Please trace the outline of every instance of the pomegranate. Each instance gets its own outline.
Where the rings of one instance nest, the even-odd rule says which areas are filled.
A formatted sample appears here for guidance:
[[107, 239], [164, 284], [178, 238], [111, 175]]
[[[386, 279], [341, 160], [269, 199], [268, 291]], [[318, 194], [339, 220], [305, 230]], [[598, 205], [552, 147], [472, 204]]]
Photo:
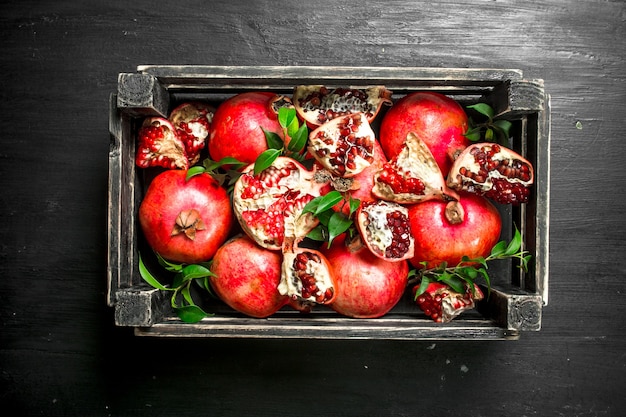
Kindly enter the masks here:
[[189, 161], [189, 165], [193, 165], [199, 161], [200, 157], [200, 152], [204, 149], [210, 130], [211, 123], [215, 109], [210, 105], [200, 102], [186, 102], [177, 106], [170, 114], [169, 119], [174, 127], [177, 134], [184, 144], [186, 156]]
[[308, 151], [318, 162], [334, 175], [342, 177], [352, 177], [365, 169], [373, 160], [373, 144], [376, 140], [375, 135], [363, 113], [356, 113], [338, 117], [322, 125], [310, 133]]
[[268, 149], [266, 137], [263, 130], [276, 133], [282, 137], [283, 131], [277, 117], [278, 108], [289, 103], [285, 97], [269, 92], [254, 91], [241, 93], [229, 98], [220, 104], [214, 113], [208, 147], [210, 156], [213, 160], [218, 161], [226, 157], [233, 157], [244, 163], [253, 163], [262, 152]]
[[335, 88], [330, 88], [320, 85], [303, 85], [295, 87], [293, 95], [293, 103], [300, 118], [306, 122], [309, 127], [313, 129], [337, 117], [355, 113], [364, 113], [367, 119], [371, 124], [383, 105], [390, 105], [392, 92], [381, 86], [375, 86], [364, 89], [348, 88], [343, 87]]
[[473, 291], [467, 283], [465, 293], [461, 294], [455, 291], [445, 283], [439, 282], [430, 282], [423, 294], [417, 295], [418, 285], [413, 288], [413, 294], [416, 295], [415, 301], [422, 311], [436, 322], [443, 323], [449, 322], [463, 312], [475, 308], [475, 302], [484, 299], [483, 293], [477, 285], [473, 284]]
[[412, 132], [418, 136], [426, 143], [433, 155], [442, 173], [446, 176], [456, 155], [471, 143], [464, 135], [468, 128], [468, 118], [464, 110], [459, 103], [447, 96], [434, 92], [413, 92], [399, 99], [387, 112], [381, 121], [379, 140], [388, 158], [392, 159], [400, 152], [408, 134]]
[[452, 190], [447, 187], [441, 171], [427, 145], [415, 134], [409, 133], [406, 138], [401, 151], [389, 162], [383, 165], [382, 169], [375, 174], [372, 193], [379, 198], [403, 204], [416, 203], [433, 199], [448, 200], [458, 199], [458, 195]]
[[514, 204], [527, 203], [530, 195], [530, 187], [534, 179], [534, 173], [532, 165], [524, 158], [512, 150], [500, 145], [492, 143], [478, 143], [470, 146], [460, 154], [452, 166], [448, 179], [448, 185], [452, 188], [482, 195], [502, 204]]
[[267, 250], [259, 246], [246, 235], [239, 235], [232, 238], [222, 245], [217, 251], [210, 266], [211, 271], [215, 276], [210, 277], [211, 287], [222, 301], [235, 310], [252, 317], [261, 318], [267, 317], [273, 314], [288, 303], [289, 299], [279, 293], [277, 288], [280, 281], [282, 256], [279, 252]]
[[335, 273], [337, 288], [336, 296], [330, 307], [338, 313], [353, 318], [378, 318], [388, 313], [401, 299], [406, 287], [409, 268], [407, 261], [395, 262], [389, 262], [373, 255], [363, 244], [359, 236], [350, 241], [344, 240], [345, 234], [336, 239], [332, 246], [323, 250]]
[[270, 166], [259, 173], [254, 174], [254, 163], [244, 169], [234, 186], [233, 197], [234, 212], [243, 229], [255, 242], [263, 247], [273, 250], [281, 250], [286, 236], [302, 238], [318, 224], [318, 220], [310, 213], [302, 214], [302, 210], [308, 202], [319, 196], [324, 185], [314, 181], [314, 173], [305, 169], [300, 163], [288, 157], [280, 156]]
[[414, 254], [415, 243], [411, 231], [407, 208], [396, 203], [379, 200], [380, 201], [362, 203], [356, 213], [356, 224], [362, 239], [366, 244], [367, 248], [376, 256], [391, 262], [397, 262], [412, 258]]
[[228, 236], [233, 222], [230, 199], [226, 191], [208, 174], [200, 174], [186, 180], [186, 170], [167, 170], [157, 175], [150, 184], [139, 207], [139, 221], [148, 244], [165, 259], [175, 262], [191, 264], [210, 260]]
[[156, 167], [161, 167], [169, 169], [187, 169], [189, 165], [184, 143], [178, 136], [175, 128], [168, 119], [160, 117], [149, 117], [144, 120], [138, 132], [138, 143], [135, 158], [136, 165], [141, 168]]
[[309, 309], [306, 305], [329, 304], [333, 302], [336, 292], [335, 276], [331, 266], [323, 254], [314, 249], [298, 247], [293, 240], [288, 240], [283, 249], [283, 256], [281, 280], [277, 290], [282, 294], [290, 297], [292, 301], [291, 306], [298, 310], [305, 311]]
[[415, 256], [408, 261], [416, 268], [422, 268], [423, 261], [428, 269], [445, 262], [449, 265], [457, 265], [465, 255], [471, 258], [487, 256], [500, 237], [501, 227], [501, 221], [500, 214], [492, 203], [484, 197], [463, 193], [459, 201], [446, 202], [435, 200], [428, 201], [413, 205], [409, 209], [409, 215], [411, 228], [415, 241]]

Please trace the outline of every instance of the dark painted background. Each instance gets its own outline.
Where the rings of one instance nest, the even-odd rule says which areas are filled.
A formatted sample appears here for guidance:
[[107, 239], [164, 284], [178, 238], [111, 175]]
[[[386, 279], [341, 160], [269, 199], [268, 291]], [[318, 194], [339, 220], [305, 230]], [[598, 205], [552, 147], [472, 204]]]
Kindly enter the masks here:
[[[169, 1], [110, 1], [91, 4], [77, 1], [3, 1], [0, 12], [0, 405], [20, 410], [16, 415], [118, 416], [252, 415], [397, 416], [619, 416], [625, 406], [626, 370], [624, 319], [626, 312], [625, 188], [626, 8], [622, 1], [430, 1], [363, 1], [355, 5], [332, 1]], [[166, 340], [134, 337], [128, 329], [114, 328], [111, 311], [105, 303], [108, 100], [120, 72], [132, 72], [139, 64], [428, 66], [518, 68], [529, 78], [543, 78], [552, 99], [552, 136], [550, 302], [544, 311], [543, 329], [513, 342], [435, 342], [275, 340]]]

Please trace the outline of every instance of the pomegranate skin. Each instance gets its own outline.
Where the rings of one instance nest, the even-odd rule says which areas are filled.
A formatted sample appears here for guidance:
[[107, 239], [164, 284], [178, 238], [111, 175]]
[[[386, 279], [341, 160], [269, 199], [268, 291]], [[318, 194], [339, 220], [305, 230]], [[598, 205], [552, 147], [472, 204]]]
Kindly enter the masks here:
[[323, 252], [335, 272], [336, 285], [337, 289], [334, 300], [330, 307], [338, 313], [353, 318], [379, 318], [388, 313], [401, 299], [407, 285], [408, 265], [407, 261], [395, 262], [390, 262], [374, 256], [362, 243], [359, 239], [346, 246], [343, 236], [336, 239], [330, 248], [325, 248]]
[[393, 159], [401, 150], [409, 132], [413, 132], [428, 146], [442, 172], [445, 177], [449, 171], [455, 156], [471, 143], [463, 134], [468, 130], [468, 118], [462, 107], [454, 100], [442, 94], [433, 92], [413, 92], [399, 99], [387, 112], [381, 122], [379, 137], [382, 147], [388, 159]]
[[280, 253], [262, 248], [245, 235], [239, 235], [232, 238], [219, 248], [213, 259], [210, 270], [216, 275], [210, 278], [212, 288], [221, 300], [235, 310], [251, 317], [264, 318], [273, 314], [288, 303], [289, 299], [278, 292], [277, 288], [280, 278], [282, 257]]
[[415, 256], [408, 261], [415, 267], [422, 268], [421, 262], [427, 262], [427, 268], [432, 268], [444, 262], [451, 266], [459, 263], [464, 255], [473, 258], [482, 256], [486, 257], [499, 239], [502, 225], [500, 214], [493, 204], [483, 197], [465, 193], [461, 195], [460, 203], [463, 207], [464, 215], [462, 222], [453, 225], [446, 217], [446, 202], [432, 200], [412, 205], [409, 209], [409, 216], [412, 232], [415, 239]]
[[208, 147], [210, 156], [213, 160], [218, 161], [225, 157], [233, 157], [242, 162], [253, 163], [262, 152], [268, 149], [266, 139], [262, 129], [276, 133], [282, 137], [282, 129], [277, 119], [277, 114], [271, 110], [271, 102], [277, 95], [270, 92], [246, 92], [235, 95], [219, 105], [213, 117], [212, 126]]
[[[190, 264], [206, 261], [212, 258], [218, 248], [227, 238], [234, 222], [228, 193], [208, 174], [197, 175], [186, 181], [186, 170], [168, 170], [158, 174], [150, 184], [139, 208], [139, 221], [143, 232], [149, 245], [164, 258], [171, 261]], [[193, 241], [184, 233], [173, 234], [177, 219], [180, 213], [188, 210], [196, 210], [203, 223], [204, 228], [196, 230]]]

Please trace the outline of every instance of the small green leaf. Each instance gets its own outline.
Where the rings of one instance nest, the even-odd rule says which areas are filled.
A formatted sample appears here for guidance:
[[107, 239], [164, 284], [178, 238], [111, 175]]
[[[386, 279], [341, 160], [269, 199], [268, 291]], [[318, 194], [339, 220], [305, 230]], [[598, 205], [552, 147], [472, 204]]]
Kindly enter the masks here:
[[325, 196], [315, 197], [320, 199], [319, 204], [316, 209], [314, 213], [316, 215], [323, 211], [329, 210], [334, 206], [343, 200], [342, 194], [335, 190], [328, 192]]
[[487, 128], [485, 132], [485, 140], [489, 142], [492, 142], [494, 138], [494, 132], [492, 128]]
[[[297, 118], [294, 117], [286, 129], [288, 137], [293, 137], [299, 130], [301, 127]], [[305, 126], [306, 128], [306, 125], [302, 125]]]
[[254, 171], [254, 175], [257, 175], [264, 170], [271, 166], [274, 161], [280, 156], [282, 150], [274, 149], [268, 149], [260, 154], [257, 158], [255, 162]]
[[181, 273], [185, 276], [185, 280], [189, 280], [193, 279], [206, 277], [215, 275], [206, 267], [202, 265], [196, 264], [190, 264], [185, 267]]
[[202, 166], [194, 166], [190, 168], [189, 168], [186, 175], [186, 181], [197, 175], [199, 175], [206, 172], [204, 167]]
[[282, 138], [276, 133], [271, 131], [266, 130], [263, 128], [261, 128], [263, 131], [266, 139], [267, 145], [270, 150], [282, 150], [284, 147], [284, 142]]
[[179, 306], [173, 306], [173, 310], [175, 311], [177, 315], [183, 322], [190, 323], [195, 323], [200, 322], [203, 318], [214, 315], [204, 312], [199, 306], [195, 305]]
[[515, 254], [520, 250], [522, 242], [522, 239], [520, 231], [516, 228], [515, 233], [513, 238], [509, 244], [504, 254], [508, 256], [511, 256]]
[[153, 287], [162, 290], [170, 290], [164, 286], [149, 272], [144, 263], [140, 254], [139, 256], [139, 269], [140, 275], [144, 281]]
[[507, 242], [505, 241], [501, 241], [494, 245], [494, 246], [491, 251], [490, 256], [495, 258], [505, 253], [505, 251], [507, 247]]
[[510, 135], [510, 130], [512, 126], [511, 122], [507, 120], [499, 119], [500, 120], [495, 120], [493, 123], [494, 127], [496, 127], [502, 131], [507, 138], [507, 140]]
[[177, 272], [182, 270], [184, 266], [184, 264], [175, 263], [168, 261], [162, 257], [159, 253], [155, 252], [154, 253], [156, 254], [159, 264], [167, 270], [171, 272]]
[[478, 103], [476, 104], [467, 106], [467, 108], [469, 108], [475, 110], [481, 114], [489, 118], [490, 119], [492, 119], [494, 115], [494, 111], [491, 106], [485, 103]]
[[228, 165], [232, 166], [237, 167], [248, 165], [247, 163], [240, 161], [233, 157], [225, 157], [218, 161], [213, 161], [208, 158], [203, 161], [203, 165], [206, 172], [211, 172], [223, 166]]
[[473, 142], [477, 142], [480, 141], [481, 137], [481, 127], [475, 127], [470, 129], [464, 134], [464, 135], [467, 139]]
[[430, 283], [430, 281], [428, 277], [424, 276], [421, 280], [420, 285], [416, 291], [415, 293], [414, 300], [417, 300], [418, 297], [425, 292], [427, 288]]
[[308, 138], [308, 129], [306, 125], [307, 124], [303, 124], [297, 131], [290, 135], [291, 139], [287, 147], [289, 151], [296, 152], [296, 153], [300, 152], [305, 148]]
[[361, 200], [350, 197], [349, 204], [350, 212], [350, 216], [352, 216], [358, 209], [360, 205], [360, 201]]
[[328, 232], [326, 228], [322, 225], [318, 225], [305, 236], [310, 239], [315, 241], [322, 242], [326, 241], [328, 237]]
[[329, 248], [334, 238], [335, 238], [343, 233], [352, 225], [352, 221], [348, 218], [342, 213], [338, 212], [334, 212], [331, 216], [328, 223], [328, 231], [329, 235], [328, 240], [328, 244]]

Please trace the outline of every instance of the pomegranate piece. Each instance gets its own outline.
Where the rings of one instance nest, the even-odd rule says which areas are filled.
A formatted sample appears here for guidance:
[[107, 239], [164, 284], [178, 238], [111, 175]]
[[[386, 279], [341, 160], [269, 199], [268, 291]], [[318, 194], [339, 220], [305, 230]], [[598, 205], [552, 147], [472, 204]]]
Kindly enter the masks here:
[[310, 213], [302, 214], [302, 210], [307, 203], [320, 195], [320, 191], [323, 186], [313, 180], [313, 172], [307, 170], [296, 161], [288, 157], [280, 156], [269, 167], [257, 174], [254, 173], [254, 163], [245, 168], [235, 184], [233, 194], [233, 204], [235, 214], [243, 230], [256, 242], [263, 247], [273, 250], [281, 250], [286, 237], [302, 238], [318, 224], [318, 220]]
[[233, 221], [230, 199], [226, 191], [208, 174], [200, 174], [186, 180], [187, 171], [177, 169], [165, 171], [156, 176], [150, 184], [139, 207], [139, 221], [146, 240], [152, 249], [169, 261], [192, 264], [207, 261], [212, 258], [218, 248], [228, 237]]
[[412, 132], [423, 140], [429, 148], [443, 175], [447, 176], [453, 160], [470, 142], [464, 135], [468, 128], [468, 117], [460, 104], [448, 96], [434, 92], [418, 92], [408, 94], [396, 101], [381, 120], [379, 138], [382, 147], [387, 157], [392, 160], [401, 151], [408, 134]]
[[500, 145], [492, 143], [478, 143], [470, 146], [462, 152], [452, 166], [448, 180], [448, 186], [457, 190], [461, 190], [484, 196], [502, 204], [510, 204], [517, 205], [523, 203], [527, 203], [530, 195], [530, 187], [534, 180], [534, 171], [530, 162], [512, 150]]
[[138, 145], [135, 158], [136, 165], [142, 168], [155, 167], [161, 167], [169, 169], [187, 169], [189, 165], [184, 143], [178, 136], [174, 127], [169, 120], [161, 117], [150, 117], [145, 119], [138, 132]]
[[402, 204], [410, 204], [434, 199], [445, 200], [453, 200], [458, 199], [458, 195], [452, 190], [447, 187], [441, 171], [427, 145], [415, 134], [409, 132], [400, 152], [378, 172], [374, 175], [374, 185], [372, 192], [375, 196], [388, 201], [392, 201]]
[[309, 304], [330, 304], [334, 299], [336, 291], [334, 274], [331, 266], [325, 256], [316, 250], [287, 245], [283, 252], [283, 256], [281, 280], [278, 286], [278, 290], [282, 295], [286, 295], [294, 301], [298, 301], [301, 306], [296, 309], [306, 311], [302, 306]]
[[395, 203], [380, 200], [375, 202], [362, 203], [357, 211], [356, 222], [359, 232], [368, 249], [376, 256], [391, 262], [397, 262], [412, 258], [414, 254], [415, 243], [411, 230], [408, 214], [408, 208]]
[[361, 172], [373, 162], [375, 135], [363, 112], [339, 117], [332, 120], [319, 127], [310, 133], [308, 150], [314, 156], [317, 161], [334, 175], [341, 177], [352, 177]]
[[[477, 285], [473, 284], [473, 289], [466, 283], [466, 292], [462, 294], [455, 291], [445, 283], [437, 282], [430, 282], [423, 293], [415, 297], [415, 302], [425, 314], [436, 322], [441, 323], [447, 323], [462, 313], [475, 307], [475, 302], [484, 299], [483, 293]], [[414, 296], [420, 285], [413, 287]]]
[[212, 261], [210, 268], [214, 276], [210, 277], [211, 287], [222, 301], [235, 310], [252, 317], [263, 318], [272, 315], [289, 302], [287, 297], [279, 293], [277, 287], [280, 281], [282, 256], [279, 252], [269, 250], [261, 247], [245, 235], [239, 235], [230, 239], [219, 248]]
[[337, 117], [363, 112], [367, 120], [371, 123], [379, 112], [383, 105], [390, 105], [392, 92], [381, 86], [375, 86], [363, 89], [341, 87], [337, 88], [330, 88], [320, 85], [303, 85], [295, 87], [293, 95], [294, 106], [300, 118], [306, 121], [309, 127], [315, 128]]
[[215, 110], [212, 106], [201, 102], [187, 102], [179, 105], [170, 114], [169, 119], [175, 129], [176, 133], [184, 145], [186, 156], [189, 161], [189, 165], [193, 165], [199, 161], [200, 157], [200, 152], [204, 149], [207, 139], [209, 136], [211, 123]]
[[376, 318], [384, 316], [399, 302], [405, 292], [409, 269], [407, 261], [397, 262], [390, 262], [373, 255], [363, 243], [359, 236], [351, 240], [345, 239], [345, 234], [335, 240], [330, 248], [325, 247], [322, 251], [331, 265], [335, 274], [337, 289], [335, 298], [330, 306], [334, 311], [345, 316], [353, 318]]

